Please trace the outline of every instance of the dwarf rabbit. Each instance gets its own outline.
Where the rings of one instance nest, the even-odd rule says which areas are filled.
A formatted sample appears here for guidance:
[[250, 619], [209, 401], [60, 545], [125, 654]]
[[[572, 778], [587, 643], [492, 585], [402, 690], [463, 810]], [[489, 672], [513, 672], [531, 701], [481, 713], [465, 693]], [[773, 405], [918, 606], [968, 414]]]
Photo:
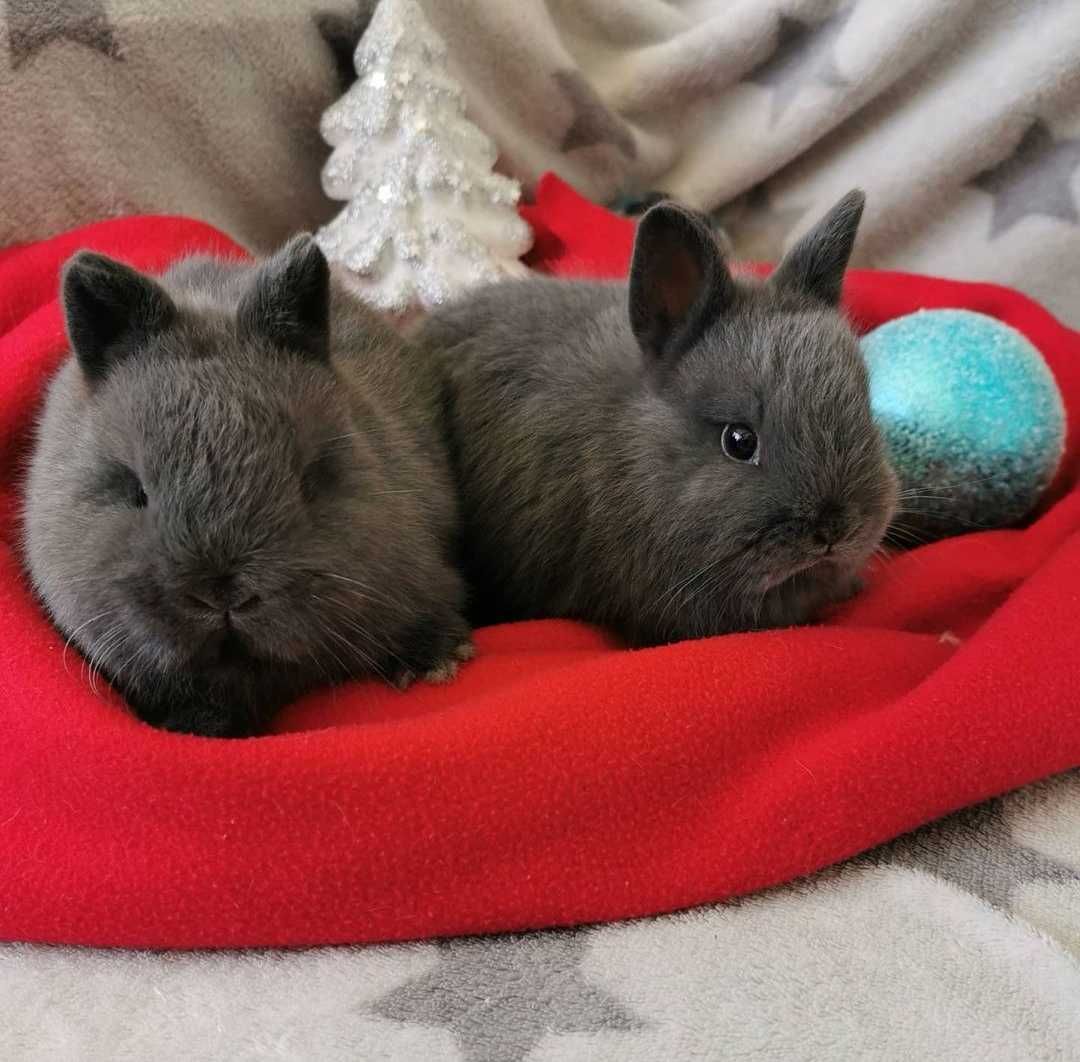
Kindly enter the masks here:
[[470, 652], [462, 580], [452, 562], [460, 528], [445, 446], [434, 427], [438, 392], [404, 355], [404, 343], [339, 287], [311, 236], [301, 235], [261, 264], [187, 259], [156, 280], [99, 254], [80, 252], [63, 271], [62, 296], [71, 353], [49, 388], [25, 491], [25, 556], [33, 586], [58, 628], [125, 697], [141, 718], [164, 729], [236, 737], [261, 730], [276, 707], [317, 685], [373, 674], [403, 685], [416, 677], [446, 678]]
[[841, 285], [863, 207], [863, 193], [851, 192], [791, 250], [767, 281], [732, 276], [712, 233], [698, 216], [670, 202], [652, 206], [639, 221], [628, 284], [536, 279], [488, 286], [437, 312], [417, 333], [418, 345], [441, 365], [452, 454], [464, 513], [466, 573], [477, 586], [482, 620], [567, 616], [608, 625], [634, 646], [806, 622], [823, 607], [855, 592], [858, 573], [879, 544], [896, 504], [896, 484], [869, 406], [867, 373], [853, 332], [838, 310]]

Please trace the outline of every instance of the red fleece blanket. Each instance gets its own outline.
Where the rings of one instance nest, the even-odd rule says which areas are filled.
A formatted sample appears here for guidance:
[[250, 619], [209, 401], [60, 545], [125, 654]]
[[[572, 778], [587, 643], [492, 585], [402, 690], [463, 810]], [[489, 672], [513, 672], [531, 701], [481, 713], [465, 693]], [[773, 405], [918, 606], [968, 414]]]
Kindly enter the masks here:
[[[524, 623], [479, 631], [479, 656], [452, 685], [400, 694], [371, 683], [314, 695], [284, 713], [271, 737], [223, 742], [161, 733], [136, 722], [113, 696], [92, 693], [82, 662], [50, 628], [26, 590], [18, 560], [19, 475], [43, 381], [65, 351], [56, 291], [58, 266], [75, 248], [92, 247], [154, 270], [193, 250], [237, 253], [230, 241], [200, 223], [157, 217], [104, 222], [41, 244], [0, 251], [0, 647], [0, 938], [105, 945], [179, 947], [359, 942], [547, 926], [660, 912], [779, 883], [841, 859], [953, 809], [1080, 763], [1080, 498], [1075, 430], [1052, 505], [1027, 529], [968, 535], [900, 555], [874, 574], [868, 591], [821, 627], [731, 636], [639, 652], [619, 651], [598, 631], [566, 622]], [[846, 288], [850, 310], [864, 328], [918, 307], [966, 305], [1018, 327], [1044, 352], [1065, 395], [1073, 425], [1080, 407], [1080, 338], [1026, 298], [998, 287], [857, 271]], [[547, 269], [618, 275], [626, 267], [632, 227], [547, 180], [527, 214], [539, 233], [533, 261]]]

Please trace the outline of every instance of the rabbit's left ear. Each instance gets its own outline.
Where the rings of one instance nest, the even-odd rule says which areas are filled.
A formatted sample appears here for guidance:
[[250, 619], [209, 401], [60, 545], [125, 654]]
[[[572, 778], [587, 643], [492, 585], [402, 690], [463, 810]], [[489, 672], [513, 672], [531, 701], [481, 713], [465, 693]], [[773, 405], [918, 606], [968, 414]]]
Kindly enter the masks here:
[[62, 276], [62, 298], [66, 327], [72, 348], [87, 380], [94, 384], [103, 380], [114, 367], [137, 350], [148, 339], [169, 327], [175, 316], [175, 307], [168, 295], [155, 280], [116, 260], [94, 252], [81, 251], [67, 263]]
[[645, 213], [638, 225], [629, 280], [629, 314], [631, 326], [640, 347], [646, 355], [662, 360], [681, 355], [698, 339], [710, 322], [730, 304], [735, 292], [735, 287], [714, 235], [705, 223], [693, 213], [671, 202], [655, 205]]

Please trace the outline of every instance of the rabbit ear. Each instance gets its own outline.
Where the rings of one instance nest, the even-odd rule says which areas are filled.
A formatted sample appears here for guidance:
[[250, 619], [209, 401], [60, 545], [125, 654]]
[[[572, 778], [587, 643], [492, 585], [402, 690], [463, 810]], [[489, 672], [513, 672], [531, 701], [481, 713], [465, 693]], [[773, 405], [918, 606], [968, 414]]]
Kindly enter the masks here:
[[100, 254], [83, 251], [74, 256], [65, 267], [61, 286], [66, 328], [71, 346], [87, 379], [94, 383], [104, 378], [113, 366], [134, 351], [140, 342], [169, 326], [175, 314], [175, 308], [170, 298], [157, 282], [120, 262]]
[[652, 207], [644, 215], [638, 225], [629, 279], [629, 318], [637, 341], [645, 354], [660, 359], [674, 358], [685, 352], [700, 336], [709, 323], [729, 305], [735, 293], [735, 286], [712, 232], [695, 214], [673, 203], [665, 202]]
[[804, 235], [784, 257], [773, 273], [770, 282], [773, 286], [803, 293], [819, 299], [831, 305], [837, 305], [840, 300], [843, 278], [852, 251], [865, 202], [865, 193], [856, 189], [844, 196], [817, 225]]
[[268, 340], [276, 346], [320, 360], [328, 360], [329, 353], [329, 268], [323, 253], [310, 234], [304, 233], [295, 237], [258, 268], [251, 287], [242, 299], [237, 311], [237, 322], [241, 333]]

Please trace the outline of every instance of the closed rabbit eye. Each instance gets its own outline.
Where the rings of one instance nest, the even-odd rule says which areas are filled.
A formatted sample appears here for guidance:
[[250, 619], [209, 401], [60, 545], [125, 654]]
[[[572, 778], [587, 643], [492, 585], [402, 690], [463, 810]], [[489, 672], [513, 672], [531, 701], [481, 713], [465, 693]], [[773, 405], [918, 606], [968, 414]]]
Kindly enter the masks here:
[[737, 462], [756, 465], [760, 463], [759, 450], [759, 442], [757, 434], [752, 428], [745, 424], [739, 423], [728, 423], [722, 426], [721, 437], [721, 446], [725, 455], [730, 459]]
[[108, 465], [99, 482], [99, 495], [105, 500], [114, 504], [120, 504], [130, 508], [145, 508], [148, 503], [147, 495], [137, 474], [131, 467], [119, 462], [113, 462]]

